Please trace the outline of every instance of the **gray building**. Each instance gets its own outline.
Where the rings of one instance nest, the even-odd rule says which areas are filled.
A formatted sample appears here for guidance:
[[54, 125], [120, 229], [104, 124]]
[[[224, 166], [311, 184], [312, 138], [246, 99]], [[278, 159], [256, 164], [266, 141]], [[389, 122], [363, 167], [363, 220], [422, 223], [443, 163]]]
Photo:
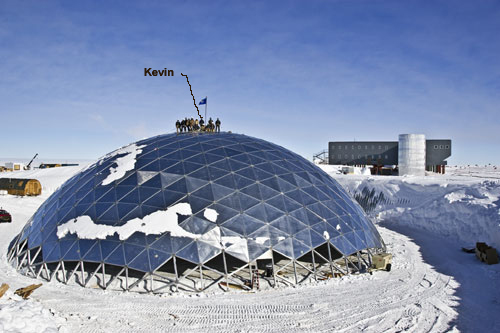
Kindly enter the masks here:
[[447, 165], [446, 159], [451, 156], [451, 140], [426, 140], [426, 166], [429, 171], [437, 171], [434, 170], [429, 169], [436, 166], [442, 166]]
[[[329, 164], [344, 165], [398, 165], [398, 151], [399, 145], [398, 141], [336, 141], [334, 142], [329, 142], [328, 157]], [[426, 169], [430, 171], [437, 171], [443, 166], [447, 165], [446, 159], [451, 156], [451, 140], [426, 140]]]

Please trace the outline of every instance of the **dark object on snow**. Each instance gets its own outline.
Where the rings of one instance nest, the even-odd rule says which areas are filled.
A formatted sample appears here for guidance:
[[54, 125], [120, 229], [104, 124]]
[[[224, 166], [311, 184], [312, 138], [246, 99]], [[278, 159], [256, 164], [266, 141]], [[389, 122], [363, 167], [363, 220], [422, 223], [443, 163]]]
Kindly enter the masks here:
[[6, 212], [8, 211], [2, 210], [0, 208], [0, 223], [5, 222], [12, 222], [12, 218], [10, 214], [10, 213]]
[[15, 291], [15, 294], [22, 297], [23, 299], [27, 299], [33, 292], [35, 290], [42, 286], [41, 282], [40, 284], [33, 284], [28, 286], [24, 288], [20, 288]]
[[271, 263], [267, 264], [266, 263], [265, 270], [265, 277], [272, 277], [273, 273], [273, 264]]
[[391, 265], [390, 263], [386, 265], [386, 271], [389, 272], [390, 272], [392, 268], [392, 263]]
[[475, 253], [475, 248], [466, 248], [462, 247], [462, 251], [468, 253]]
[[486, 243], [478, 242], [477, 241], [475, 252], [478, 259], [490, 265], [493, 264], [498, 264], [499, 260], [498, 259], [498, 255], [496, 249], [492, 247], [487, 245]]

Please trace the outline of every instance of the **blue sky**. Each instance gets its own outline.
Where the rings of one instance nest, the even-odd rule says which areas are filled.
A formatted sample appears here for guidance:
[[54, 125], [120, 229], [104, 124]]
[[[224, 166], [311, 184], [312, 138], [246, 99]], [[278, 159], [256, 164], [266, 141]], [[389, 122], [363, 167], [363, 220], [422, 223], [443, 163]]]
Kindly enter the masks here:
[[[222, 118], [222, 128], [272, 141], [311, 159], [313, 153], [327, 148], [328, 141], [355, 140], [396, 140], [399, 133], [424, 133], [430, 139], [453, 139], [453, 153], [449, 164], [500, 163], [500, 1], [129, 1], [0, 1], [0, 115], [3, 136], [0, 157], [31, 157], [37, 151], [42, 158], [95, 159], [116, 148], [142, 138], [174, 131], [174, 120], [185, 116], [194, 117], [196, 113], [187, 83], [181, 72], [188, 75], [197, 101], [208, 95], [208, 116]], [[174, 69], [175, 77], [144, 77], [144, 67]]]

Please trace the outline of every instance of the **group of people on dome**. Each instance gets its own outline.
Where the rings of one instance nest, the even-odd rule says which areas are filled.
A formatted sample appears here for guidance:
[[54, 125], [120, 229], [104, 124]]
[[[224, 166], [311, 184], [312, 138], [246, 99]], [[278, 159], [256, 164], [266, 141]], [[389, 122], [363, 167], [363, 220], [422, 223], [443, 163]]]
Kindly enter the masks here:
[[176, 126], [176, 132], [177, 134], [185, 132], [201, 131], [204, 132], [220, 132], [220, 128], [221, 122], [218, 117], [215, 123], [210, 117], [206, 126], [202, 117], [200, 121], [196, 119], [191, 118], [191, 119], [186, 118], [180, 121], [178, 119], [175, 124]]

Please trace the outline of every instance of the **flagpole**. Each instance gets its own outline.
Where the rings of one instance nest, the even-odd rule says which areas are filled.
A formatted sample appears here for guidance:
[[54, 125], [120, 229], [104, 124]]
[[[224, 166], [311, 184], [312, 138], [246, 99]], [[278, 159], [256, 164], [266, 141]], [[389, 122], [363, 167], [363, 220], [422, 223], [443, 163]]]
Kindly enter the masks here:
[[207, 105], [208, 99], [207, 101], [207, 97], [206, 95], [205, 104], [205, 122], [207, 122], [207, 117], [206, 119], [207, 115]]

